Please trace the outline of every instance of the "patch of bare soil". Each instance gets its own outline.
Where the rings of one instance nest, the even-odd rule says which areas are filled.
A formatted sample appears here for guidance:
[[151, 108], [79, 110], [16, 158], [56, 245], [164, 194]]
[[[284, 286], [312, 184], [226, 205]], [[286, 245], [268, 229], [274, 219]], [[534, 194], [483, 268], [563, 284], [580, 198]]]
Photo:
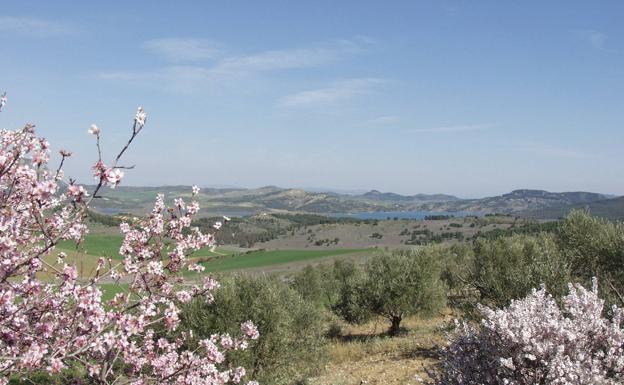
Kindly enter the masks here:
[[438, 361], [440, 348], [444, 343], [443, 327], [453, 318], [449, 313], [432, 319], [420, 319], [416, 317], [407, 318], [404, 322], [405, 333], [397, 337], [389, 337], [384, 334], [387, 325], [380, 320], [363, 326], [353, 327], [346, 327], [342, 338], [333, 342], [330, 348], [330, 363], [326, 367], [325, 372], [316, 378], [311, 379], [310, 383], [322, 385], [351, 385], [374, 384], [395, 385], [422, 384], [424, 380], [428, 380], [427, 369], [431, 369]]

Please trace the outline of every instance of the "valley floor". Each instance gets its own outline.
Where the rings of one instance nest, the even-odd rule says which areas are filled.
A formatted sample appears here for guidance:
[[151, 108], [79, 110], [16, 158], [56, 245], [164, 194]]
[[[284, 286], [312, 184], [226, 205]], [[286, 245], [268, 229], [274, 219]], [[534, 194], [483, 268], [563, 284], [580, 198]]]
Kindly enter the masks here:
[[444, 334], [442, 330], [452, 318], [448, 313], [432, 319], [421, 319], [417, 317], [410, 317], [405, 320], [403, 326], [406, 330], [405, 334], [391, 338], [384, 335], [387, 325], [382, 319], [360, 326], [353, 326], [343, 325], [344, 329], [343, 337], [335, 340], [330, 344], [330, 362], [323, 373], [309, 382], [321, 385], [347, 385], [372, 384], [397, 385], [419, 384], [428, 379], [427, 370], [433, 368], [437, 361], [439, 348], [444, 342]]

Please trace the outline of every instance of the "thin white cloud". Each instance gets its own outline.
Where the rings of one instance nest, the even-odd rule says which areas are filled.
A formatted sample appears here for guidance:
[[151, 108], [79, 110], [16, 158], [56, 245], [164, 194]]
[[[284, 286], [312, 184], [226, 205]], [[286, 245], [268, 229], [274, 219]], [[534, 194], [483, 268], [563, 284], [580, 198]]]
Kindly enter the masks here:
[[196, 61], [198, 60], [215, 58], [220, 52], [219, 45], [206, 39], [183, 38], [163, 38], [150, 40], [143, 43], [143, 48], [149, 52], [162, 57], [169, 61], [176, 62]]
[[283, 107], [302, 107], [332, 104], [339, 101], [349, 100], [355, 97], [371, 93], [374, 87], [383, 82], [383, 79], [373, 78], [358, 78], [339, 81], [328, 87], [311, 90], [307, 90], [286, 96], [279, 100], [278, 106]]
[[459, 125], [449, 126], [444, 126], [427, 128], [417, 129], [410, 129], [409, 132], [424, 133], [434, 133], [457, 132], [465, 132], [478, 131], [488, 129], [495, 127], [495, 124], [489, 123], [484, 123], [482, 124]]
[[232, 57], [225, 58], [212, 69], [216, 72], [225, 73], [243, 73], [254, 72], [287, 69], [313, 67], [323, 65], [334, 60], [339, 53], [331, 49], [319, 48], [317, 49], [300, 49], [277, 51], [268, 51], [246, 56]]
[[370, 119], [364, 122], [364, 124], [371, 125], [384, 125], [394, 123], [398, 121], [399, 117], [398, 116], [390, 115], [383, 115], [385, 116], [381, 116]]
[[7, 33], [11, 33], [24, 36], [41, 37], [64, 35], [72, 32], [72, 28], [62, 23], [39, 19], [24, 17], [0, 16], [0, 31]]
[[155, 73], [153, 72], [144, 72], [122, 71], [104, 71], [96, 74], [96, 78], [104, 80], [130, 81], [134, 80], [149, 79], [154, 77]]
[[201, 88], [207, 84], [219, 80], [210, 69], [201, 66], [181, 65], [163, 67], [157, 70], [147, 71], [109, 71], [96, 74], [96, 78], [104, 80], [115, 81], [133, 82], [139, 84], [148, 85], [152, 87], [164, 88], [169, 90], [178, 92], [193, 91]]
[[279, 50], [271, 50], [245, 55], [238, 55], [226, 57], [222, 59], [211, 69], [214, 73], [225, 74], [236, 74], [269, 71], [316, 67], [328, 64], [347, 56], [363, 52], [374, 42], [371, 38], [357, 37], [353, 39], [346, 39], [338, 40], [310, 47]]
[[576, 32], [580, 39], [594, 48], [600, 50], [605, 50], [606, 46], [607, 35], [602, 32], [595, 30], [581, 30]]
[[[265, 72], [309, 68], [323, 66], [349, 56], [365, 51], [372, 42], [369, 38], [358, 37], [351, 40], [337, 40], [311, 47], [280, 50], [271, 50], [245, 55], [233, 55], [220, 58], [212, 65], [181, 65], [169, 66], [141, 72], [125, 71], [105, 71], [96, 75], [99, 79], [114, 80], [153, 80], [164, 81], [169, 86], [179, 89], [186, 87], [201, 87], [207, 82], [225, 80], [241, 76], [251, 76]], [[147, 41], [144, 45], [149, 51], [172, 59], [184, 57], [188, 61], [207, 57], [212, 53], [206, 45], [201, 45], [199, 40], [195, 41], [187, 40], [175, 40], [167, 38], [158, 40]], [[195, 49], [202, 46], [205, 50]]]

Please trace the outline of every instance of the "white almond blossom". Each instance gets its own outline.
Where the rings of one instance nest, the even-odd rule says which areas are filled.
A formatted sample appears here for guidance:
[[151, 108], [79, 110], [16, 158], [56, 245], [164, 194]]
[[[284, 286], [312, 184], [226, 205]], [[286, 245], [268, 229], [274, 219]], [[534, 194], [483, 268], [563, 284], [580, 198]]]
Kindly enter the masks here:
[[135, 121], [136, 123], [139, 127], [143, 127], [144, 126], [146, 121], [147, 115], [143, 108], [140, 106], [139, 106], [136, 113], [135, 117]]
[[543, 289], [535, 291], [524, 299], [513, 301], [508, 308], [496, 310], [482, 308], [483, 319], [479, 328], [459, 323], [449, 345], [444, 352], [440, 373], [432, 373], [437, 385], [491, 384], [528, 385], [536, 384], [563, 385], [591, 384], [596, 385], [620, 385], [624, 383], [624, 310], [614, 306], [611, 310], [611, 320], [603, 315], [604, 301], [598, 297], [597, 286], [595, 282], [591, 291], [579, 285], [570, 285], [570, 293], [563, 298], [560, 305]]
[[94, 124], [93, 124], [89, 127], [88, 132], [91, 134], [95, 136], [98, 136], [100, 134], [100, 130], [98, 126]]
[[0, 98], [0, 112], [5, 105], [6, 105], [7, 101], [6, 92], [4, 92]]

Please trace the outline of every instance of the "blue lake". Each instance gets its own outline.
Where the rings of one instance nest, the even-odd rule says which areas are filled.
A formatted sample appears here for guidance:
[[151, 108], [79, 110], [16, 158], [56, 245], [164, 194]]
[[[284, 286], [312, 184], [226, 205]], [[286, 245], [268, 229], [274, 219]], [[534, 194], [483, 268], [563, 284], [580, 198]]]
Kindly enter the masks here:
[[481, 216], [481, 213], [458, 211], [453, 212], [439, 211], [435, 212], [423, 211], [382, 211], [378, 212], [369, 212], [347, 213], [341, 213], [331, 214], [331, 216], [338, 217], [346, 217], [360, 219], [369, 219], [382, 220], [398, 218], [401, 219], [406, 219], [421, 220], [430, 215], [445, 215], [457, 217], [474, 216]]

